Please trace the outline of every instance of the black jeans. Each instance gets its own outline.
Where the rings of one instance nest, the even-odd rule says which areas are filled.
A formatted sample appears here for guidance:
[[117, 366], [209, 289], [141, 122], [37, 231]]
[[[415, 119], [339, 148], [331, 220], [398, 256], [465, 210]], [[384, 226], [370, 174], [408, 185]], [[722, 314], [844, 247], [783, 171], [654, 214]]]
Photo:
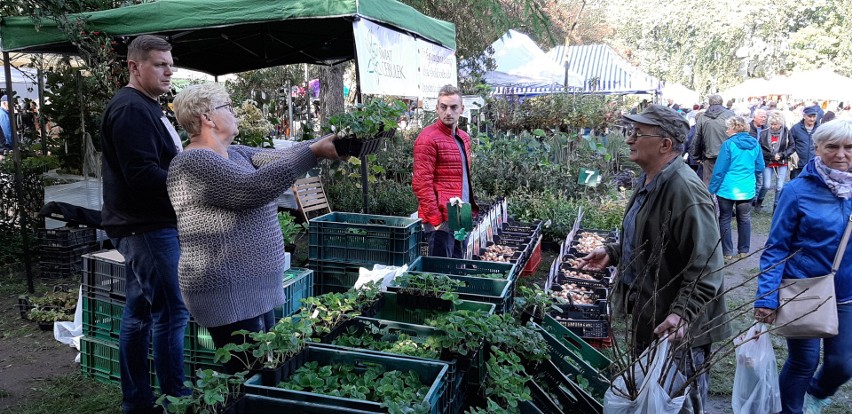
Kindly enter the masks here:
[[462, 259], [464, 256], [464, 247], [460, 241], [456, 240], [451, 232], [440, 230], [435, 230], [428, 235], [429, 256], [453, 258]]

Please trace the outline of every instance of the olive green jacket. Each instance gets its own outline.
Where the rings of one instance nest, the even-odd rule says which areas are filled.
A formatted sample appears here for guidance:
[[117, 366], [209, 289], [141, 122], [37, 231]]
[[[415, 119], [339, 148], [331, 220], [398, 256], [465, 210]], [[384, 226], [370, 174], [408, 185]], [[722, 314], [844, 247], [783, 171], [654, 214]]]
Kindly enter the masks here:
[[[616, 314], [632, 314], [633, 327], [638, 343], [650, 343], [653, 339], [653, 329], [673, 312], [688, 322], [693, 348], [731, 337], [731, 330], [725, 312], [723, 275], [720, 269], [723, 265], [719, 228], [712, 199], [704, 184], [679, 156], [660, 172], [657, 181], [637, 215], [633, 257], [637, 269], [642, 269], [641, 273], [636, 274], [632, 288], [619, 281], [615, 285], [611, 303]], [[614, 264], [622, 268], [620, 243], [606, 245], [606, 250]], [[635, 192], [627, 207], [628, 212], [635, 199]]]

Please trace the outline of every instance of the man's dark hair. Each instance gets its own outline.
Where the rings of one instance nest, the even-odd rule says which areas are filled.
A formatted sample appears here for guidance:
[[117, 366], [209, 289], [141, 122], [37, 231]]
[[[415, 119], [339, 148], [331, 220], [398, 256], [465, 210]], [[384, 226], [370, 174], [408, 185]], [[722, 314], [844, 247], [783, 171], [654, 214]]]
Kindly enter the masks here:
[[714, 94], [708, 97], [708, 101], [709, 105], [722, 105], [723, 101], [722, 95]]
[[147, 60], [149, 52], [153, 50], [166, 52], [172, 50], [172, 47], [164, 38], [151, 35], [141, 35], [133, 40], [128, 47], [127, 60], [142, 61]]

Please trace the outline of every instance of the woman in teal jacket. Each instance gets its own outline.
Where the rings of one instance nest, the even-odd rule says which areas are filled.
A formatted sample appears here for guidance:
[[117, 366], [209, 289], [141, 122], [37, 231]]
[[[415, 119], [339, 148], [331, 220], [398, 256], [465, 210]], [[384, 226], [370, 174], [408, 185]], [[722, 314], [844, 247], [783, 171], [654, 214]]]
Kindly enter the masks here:
[[[778, 291], [782, 278], [808, 278], [829, 274], [845, 228], [852, 212], [852, 120], [836, 120], [821, 126], [813, 135], [816, 156], [806, 164], [801, 174], [786, 185], [781, 193], [776, 212], [778, 216], [773, 220], [765, 249], [761, 256], [757, 291], [754, 305], [756, 319], [769, 323], [774, 321], [775, 311], [779, 306]], [[829, 398], [852, 377], [852, 242], [847, 247], [834, 279], [839, 324], [837, 336], [823, 339], [787, 339], [788, 356], [779, 376], [782, 413], [817, 413], [830, 403]], [[817, 370], [822, 356], [823, 365]]]
[[735, 116], [726, 121], [727, 133], [729, 137], [722, 145], [709, 186], [710, 194], [716, 194], [719, 206], [719, 222], [723, 253], [726, 260], [733, 259], [733, 247], [731, 231], [731, 222], [735, 208], [738, 226], [738, 238], [737, 251], [740, 257], [745, 257], [750, 249], [750, 238], [751, 232], [750, 215], [752, 207], [751, 202], [755, 197], [756, 173], [762, 173], [765, 167], [761, 149], [756, 139], [748, 134], [749, 124], [743, 117]]

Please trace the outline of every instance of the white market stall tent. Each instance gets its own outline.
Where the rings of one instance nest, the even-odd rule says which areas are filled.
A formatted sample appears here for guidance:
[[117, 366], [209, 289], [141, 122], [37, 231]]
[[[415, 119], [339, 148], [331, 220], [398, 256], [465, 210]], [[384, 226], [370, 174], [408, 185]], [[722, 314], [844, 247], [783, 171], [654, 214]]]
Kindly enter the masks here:
[[588, 93], [617, 94], [659, 94], [662, 86], [658, 79], [642, 71], [620, 56], [610, 46], [603, 44], [586, 45], [556, 46], [547, 53], [548, 57], [561, 66], [568, 65], [568, 69], [577, 72], [586, 79], [586, 83], [582, 91]]
[[852, 100], [852, 79], [838, 74], [828, 68], [823, 68], [816, 70], [795, 72], [788, 76], [776, 76], [768, 80], [761, 78], [754, 78], [746, 80], [740, 84], [722, 92], [724, 98], [740, 99], [773, 95], [789, 96], [794, 99], [807, 99], [847, 101]]
[[[557, 64], [547, 57], [546, 53], [527, 35], [514, 30], [510, 30], [491, 45], [494, 52], [492, 56], [496, 66], [495, 70], [487, 72], [484, 76], [486, 83], [494, 89], [495, 94], [506, 95], [533, 96], [542, 94], [563, 92], [566, 79], [566, 72], [564, 67]], [[567, 77], [569, 90], [578, 89], [584, 85], [584, 78], [575, 72], [569, 70]]]
[[683, 85], [678, 83], [668, 83], [662, 88], [661, 92], [663, 100], [671, 99], [682, 107], [691, 106], [691, 105], [700, 103], [700, 96], [698, 92], [690, 89]]

